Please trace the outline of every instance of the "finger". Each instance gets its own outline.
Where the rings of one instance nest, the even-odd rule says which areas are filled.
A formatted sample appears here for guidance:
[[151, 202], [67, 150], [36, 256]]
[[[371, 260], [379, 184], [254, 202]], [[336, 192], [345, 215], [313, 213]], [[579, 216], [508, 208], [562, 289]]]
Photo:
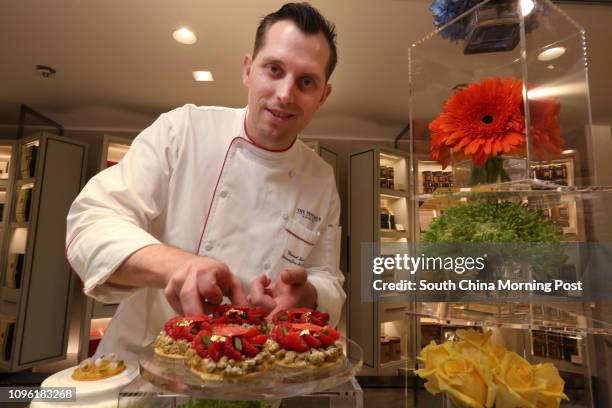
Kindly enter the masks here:
[[197, 277], [196, 273], [188, 273], [179, 294], [181, 306], [186, 315], [200, 315], [204, 314], [204, 311], [199, 290]]
[[276, 307], [269, 313], [267, 317], [266, 317], [268, 321], [272, 321], [272, 319], [278, 312], [283, 311], [287, 309], [292, 306], [282, 301], [277, 302], [279, 303], [274, 302], [276, 303]]
[[269, 284], [270, 280], [266, 275], [260, 275], [251, 283], [250, 294], [250, 301], [253, 306], [261, 306], [268, 310], [275, 309], [276, 304], [270, 295], [266, 293], [267, 288], [265, 287]]
[[250, 291], [249, 296], [250, 302], [254, 303], [258, 303], [261, 298], [264, 294], [266, 275], [260, 275], [250, 283]]
[[306, 269], [302, 268], [288, 268], [283, 270], [281, 274], [281, 279], [283, 283], [291, 285], [304, 285], [307, 280], [307, 273]]
[[198, 280], [198, 288], [201, 301], [205, 301], [203, 302], [210, 305], [217, 305], [221, 303], [223, 299], [223, 294], [222, 290], [219, 286], [216, 278], [214, 274], [206, 274]]
[[217, 284], [220, 288], [223, 295], [228, 296], [233, 304], [239, 306], [247, 306], [248, 304], [247, 298], [240, 280], [233, 275], [225, 264], [219, 263], [219, 266], [215, 269], [214, 274]]
[[181, 305], [179, 297], [176, 291], [176, 287], [177, 287], [175, 283], [171, 281], [165, 288], [164, 291], [165, 296], [172, 309], [180, 315], [184, 315]]
[[233, 304], [239, 306], [248, 306], [247, 298], [242, 284], [240, 280], [234, 277], [232, 280], [230, 292], [230, 299]]

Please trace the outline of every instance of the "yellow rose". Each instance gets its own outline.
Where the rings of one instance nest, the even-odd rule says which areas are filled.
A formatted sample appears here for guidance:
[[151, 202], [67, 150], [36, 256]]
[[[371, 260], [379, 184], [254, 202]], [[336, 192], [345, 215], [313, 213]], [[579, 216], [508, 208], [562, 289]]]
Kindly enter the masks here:
[[472, 329], [464, 330], [466, 329], [456, 329], [456, 334], [460, 339], [471, 343], [477, 346], [483, 347], [487, 345], [493, 333], [491, 330], [489, 330], [483, 333]]
[[484, 333], [478, 332], [472, 329], [467, 330], [459, 329], [456, 333], [460, 339], [456, 347], [463, 356], [471, 360], [478, 365], [484, 366], [490, 370], [499, 371], [501, 359], [507, 352], [504, 346], [494, 345], [489, 341], [492, 335], [491, 329]]
[[501, 370], [493, 376], [498, 387], [497, 395], [495, 401], [497, 408], [554, 408], [559, 407], [561, 399], [569, 400], [563, 392], [564, 382], [559, 375], [558, 370], [551, 363], [539, 364], [534, 366], [514, 352], [508, 352], [501, 361]]
[[479, 366], [472, 361], [464, 357], [457, 351], [456, 346], [453, 342], [446, 342], [440, 345], [432, 342], [420, 352], [419, 359], [424, 362], [425, 367], [414, 372], [426, 381], [425, 388], [434, 395], [445, 391], [456, 405], [472, 408], [492, 407], [494, 400], [496, 386], [493, 382], [490, 370]]

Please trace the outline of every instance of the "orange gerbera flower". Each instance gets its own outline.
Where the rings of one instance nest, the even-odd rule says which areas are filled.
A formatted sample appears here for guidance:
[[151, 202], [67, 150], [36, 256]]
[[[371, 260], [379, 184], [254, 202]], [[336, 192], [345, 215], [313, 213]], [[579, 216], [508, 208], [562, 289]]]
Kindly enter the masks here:
[[540, 160], [548, 160], [561, 154], [564, 146], [564, 141], [561, 135], [561, 130], [558, 122], [558, 118], [560, 113], [560, 104], [555, 98], [551, 97], [545, 97], [547, 98], [529, 99], [530, 122], [531, 132], [533, 143], [532, 143], [534, 155]]
[[445, 167], [447, 166], [451, 148], [454, 153], [461, 153], [472, 158], [476, 166], [480, 166], [484, 164], [489, 156], [495, 156], [501, 153], [509, 153], [525, 144], [524, 119], [521, 107], [522, 101], [522, 81], [509, 78], [503, 81], [498, 77], [485, 79], [457, 92], [444, 103], [444, 111], [428, 125], [431, 132], [431, 156]]

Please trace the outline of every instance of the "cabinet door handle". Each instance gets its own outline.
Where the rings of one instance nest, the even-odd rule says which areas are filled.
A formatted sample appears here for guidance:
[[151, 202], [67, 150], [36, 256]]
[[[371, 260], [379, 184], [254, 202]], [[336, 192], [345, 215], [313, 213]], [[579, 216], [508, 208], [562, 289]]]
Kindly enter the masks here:
[[386, 313], [387, 312], [402, 311], [406, 309], [406, 307], [404, 306], [400, 307], [386, 308], [385, 309]]

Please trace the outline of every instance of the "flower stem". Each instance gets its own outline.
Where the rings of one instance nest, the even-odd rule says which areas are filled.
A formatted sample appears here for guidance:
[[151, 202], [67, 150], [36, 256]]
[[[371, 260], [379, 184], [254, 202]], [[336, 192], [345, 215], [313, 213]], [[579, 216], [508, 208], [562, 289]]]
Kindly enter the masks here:
[[503, 166], [505, 159], [500, 155], [496, 156], [489, 156], [484, 165], [480, 166], [474, 166], [471, 176], [470, 185], [487, 184], [510, 181], [510, 178]]

